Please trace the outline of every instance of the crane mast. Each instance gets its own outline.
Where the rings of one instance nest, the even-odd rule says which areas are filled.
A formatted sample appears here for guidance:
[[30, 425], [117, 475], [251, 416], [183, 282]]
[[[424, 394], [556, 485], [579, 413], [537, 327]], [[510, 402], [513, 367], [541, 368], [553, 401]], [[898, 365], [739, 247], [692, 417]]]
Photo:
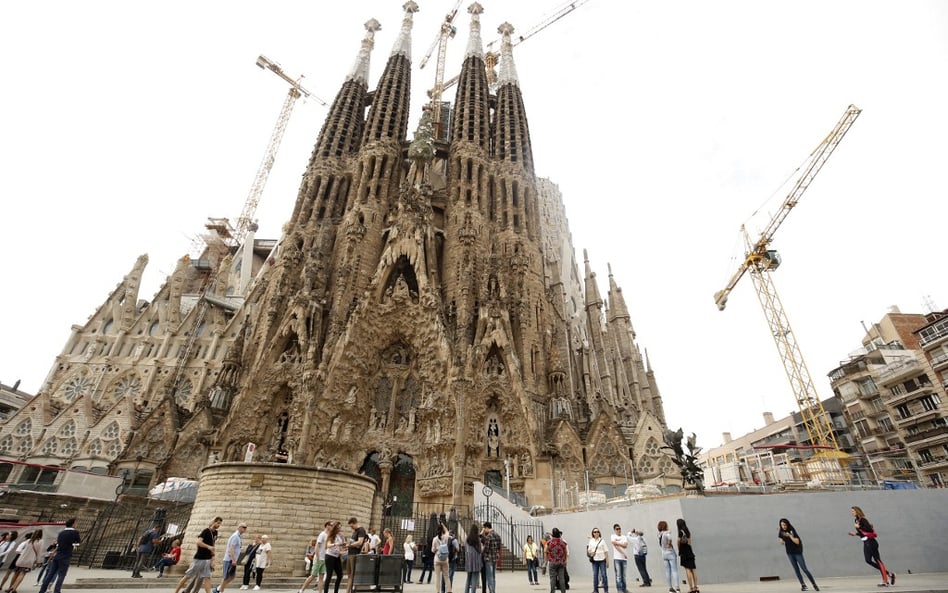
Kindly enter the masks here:
[[724, 288], [715, 294], [715, 301], [719, 310], [724, 310], [730, 293], [745, 273], [749, 273], [788, 378], [799, 407], [806, 432], [813, 447], [838, 453], [839, 447], [830, 419], [822, 405], [814, 384], [773, 282], [771, 272], [780, 265], [781, 259], [776, 251], [769, 248], [775, 233], [789, 214], [861, 112], [860, 108], [850, 105], [834, 128], [810, 155], [807, 166], [798, 178], [777, 212], [768, 223], [757, 240], [753, 242], [745, 227], [741, 227], [745, 245], [745, 258]]
[[432, 110], [432, 122], [435, 138], [439, 140], [445, 138], [442, 129], [442, 111], [441, 106], [443, 91], [445, 87], [444, 82], [447, 44], [448, 40], [454, 37], [457, 29], [452, 25], [462, 0], [458, 0], [452, 10], [446, 14], [438, 35], [429, 48], [419, 65], [419, 69], [423, 69], [436, 47], [438, 51], [436, 67], [435, 85], [428, 93], [431, 100]]

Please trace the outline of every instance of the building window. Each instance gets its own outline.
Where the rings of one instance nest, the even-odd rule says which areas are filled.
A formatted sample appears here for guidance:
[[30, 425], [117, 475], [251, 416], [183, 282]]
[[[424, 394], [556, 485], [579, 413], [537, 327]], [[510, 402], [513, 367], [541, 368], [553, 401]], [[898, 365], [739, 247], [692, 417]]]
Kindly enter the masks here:
[[59, 434], [62, 437], [73, 437], [76, 432], [76, 425], [74, 421], [70, 421], [65, 424], [61, 427]]
[[934, 457], [929, 449], [923, 449], [918, 452], [919, 456], [923, 463], [930, 463], [934, 461]]
[[932, 394], [923, 397], [919, 399], [924, 410], [927, 411], [932, 411], [937, 409], [940, 401], [937, 395]]
[[885, 407], [881, 399], [882, 398], [875, 398], [869, 402], [874, 412], [879, 412], [884, 411]]
[[894, 428], [891, 419], [887, 416], [879, 419], [879, 425], [882, 430], [886, 432], [890, 432], [894, 430]]
[[113, 422], [108, 425], [102, 433], [102, 437], [108, 439], [113, 439], [118, 437], [120, 430], [117, 422]]
[[896, 410], [899, 415], [901, 419], [909, 418], [912, 415], [909, 409], [908, 404], [902, 404], [898, 406], [897, 405]]
[[857, 383], [859, 390], [862, 395], [873, 395], [878, 393], [878, 389], [871, 376], [866, 378], [858, 380]]
[[30, 435], [32, 429], [31, 425], [31, 421], [28, 419], [18, 425], [14, 433], [18, 436], [26, 436]]
[[904, 395], [906, 392], [905, 387], [901, 384], [893, 386], [890, 390], [890, 392], [893, 396], [897, 396]]

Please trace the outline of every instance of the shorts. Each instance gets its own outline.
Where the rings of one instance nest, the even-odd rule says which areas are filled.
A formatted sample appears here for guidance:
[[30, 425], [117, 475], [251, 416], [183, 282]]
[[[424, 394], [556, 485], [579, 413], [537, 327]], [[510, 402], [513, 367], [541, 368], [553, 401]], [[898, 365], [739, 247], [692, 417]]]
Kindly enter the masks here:
[[196, 578], [209, 578], [211, 575], [211, 559], [193, 559], [191, 564], [184, 575]]
[[222, 577], [225, 580], [234, 578], [236, 574], [236, 564], [229, 560], [226, 560], [223, 562]]
[[27, 573], [31, 571], [33, 567], [24, 567], [16, 566], [12, 568], [15, 572], [22, 573]]
[[311, 574], [314, 577], [318, 577], [326, 574], [326, 564], [325, 560], [314, 559], [313, 562]]

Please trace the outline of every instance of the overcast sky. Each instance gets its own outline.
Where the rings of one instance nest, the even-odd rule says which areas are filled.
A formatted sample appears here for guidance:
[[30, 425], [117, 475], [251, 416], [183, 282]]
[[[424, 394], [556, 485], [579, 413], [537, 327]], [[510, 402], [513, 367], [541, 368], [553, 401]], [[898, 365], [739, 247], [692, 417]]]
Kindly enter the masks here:
[[[608, 262], [624, 291], [641, 348], [646, 348], [663, 394], [668, 424], [699, 435], [699, 446], [715, 447], [726, 430], [737, 436], [761, 426], [764, 410], [782, 417], [797, 407], [748, 277], [737, 286], [724, 313], [712, 301], [742, 260], [739, 226], [745, 222], [755, 237], [786, 195], [794, 172], [853, 102], [864, 111], [774, 238], [784, 260], [774, 280], [821, 397], [832, 395], [826, 375], [860, 345], [863, 329], [896, 305], [904, 312], [924, 312], [926, 299], [937, 308], [948, 308], [944, 229], [948, 214], [944, 176], [948, 159], [948, 3], [939, 1], [677, 1], [591, 0], [514, 49], [530, 126], [537, 174], [556, 181], [563, 193], [579, 260], [586, 248], [605, 292]], [[374, 87], [400, 26], [402, 1], [79, 2], [37, 0], [5, 4], [0, 22], [0, 55], [4, 56], [0, 143], [0, 205], [3, 293], [0, 311], [0, 381], [37, 391], [75, 324], [84, 323], [144, 252], [151, 256], [141, 297], [149, 300], [211, 216], [238, 218], [288, 88], [278, 77], [253, 65], [259, 53], [277, 61], [311, 91], [330, 102], [355, 59], [367, 19], [380, 20], [370, 77]], [[298, 183], [327, 110], [314, 101], [299, 101], [259, 208], [260, 237], [275, 238], [291, 213]], [[413, 34], [413, 130], [435, 66], [417, 69], [454, 0], [420, 1]], [[506, 2], [482, 0], [484, 41], [494, 39], [497, 25], [509, 20], [522, 35], [564, 5], [557, 1]], [[469, 19], [464, 2], [455, 21], [459, 33], [448, 47], [448, 77], [457, 73], [467, 40]]]

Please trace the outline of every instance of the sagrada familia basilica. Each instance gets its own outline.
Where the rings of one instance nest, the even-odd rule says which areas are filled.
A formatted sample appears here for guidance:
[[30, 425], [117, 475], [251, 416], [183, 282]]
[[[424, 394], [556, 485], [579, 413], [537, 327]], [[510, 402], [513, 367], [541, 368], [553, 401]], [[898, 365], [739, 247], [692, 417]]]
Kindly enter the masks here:
[[32, 463], [114, 474], [134, 467], [136, 478], [154, 485], [170, 477], [198, 478], [204, 466], [227, 461], [278, 462], [375, 476], [380, 497], [457, 504], [470, 502], [474, 480], [497, 484], [509, 474], [510, 488], [535, 503], [555, 508], [576, 483], [598, 489], [653, 478], [675, 484], [678, 472], [661, 445], [666, 422], [656, 378], [638, 343], [622, 290], [611, 273], [602, 289], [587, 257], [576, 260], [561, 195], [555, 183], [536, 177], [526, 109], [512, 55], [509, 26], [500, 27], [504, 37], [495, 80], [489, 80], [481, 38], [478, 3], [470, 6], [470, 34], [453, 104], [426, 110], [409, 139], [410, 35], [415, 3], [407, 2], [399, 35], [373, 90], [368, 68], [378, 23], [370, 20], [353, 68], [340, 87], [316, 140], [291, 216], [279, 240], [262, 240], [251, 230], [239, 245], [221, 231], [200, 258], [183, 257], [151, 301], [140, 295], [141, 276], [149, 258], [143, 254], [85, 324], [75, 326], [38, 396], [0, 427], [0, 455]]

